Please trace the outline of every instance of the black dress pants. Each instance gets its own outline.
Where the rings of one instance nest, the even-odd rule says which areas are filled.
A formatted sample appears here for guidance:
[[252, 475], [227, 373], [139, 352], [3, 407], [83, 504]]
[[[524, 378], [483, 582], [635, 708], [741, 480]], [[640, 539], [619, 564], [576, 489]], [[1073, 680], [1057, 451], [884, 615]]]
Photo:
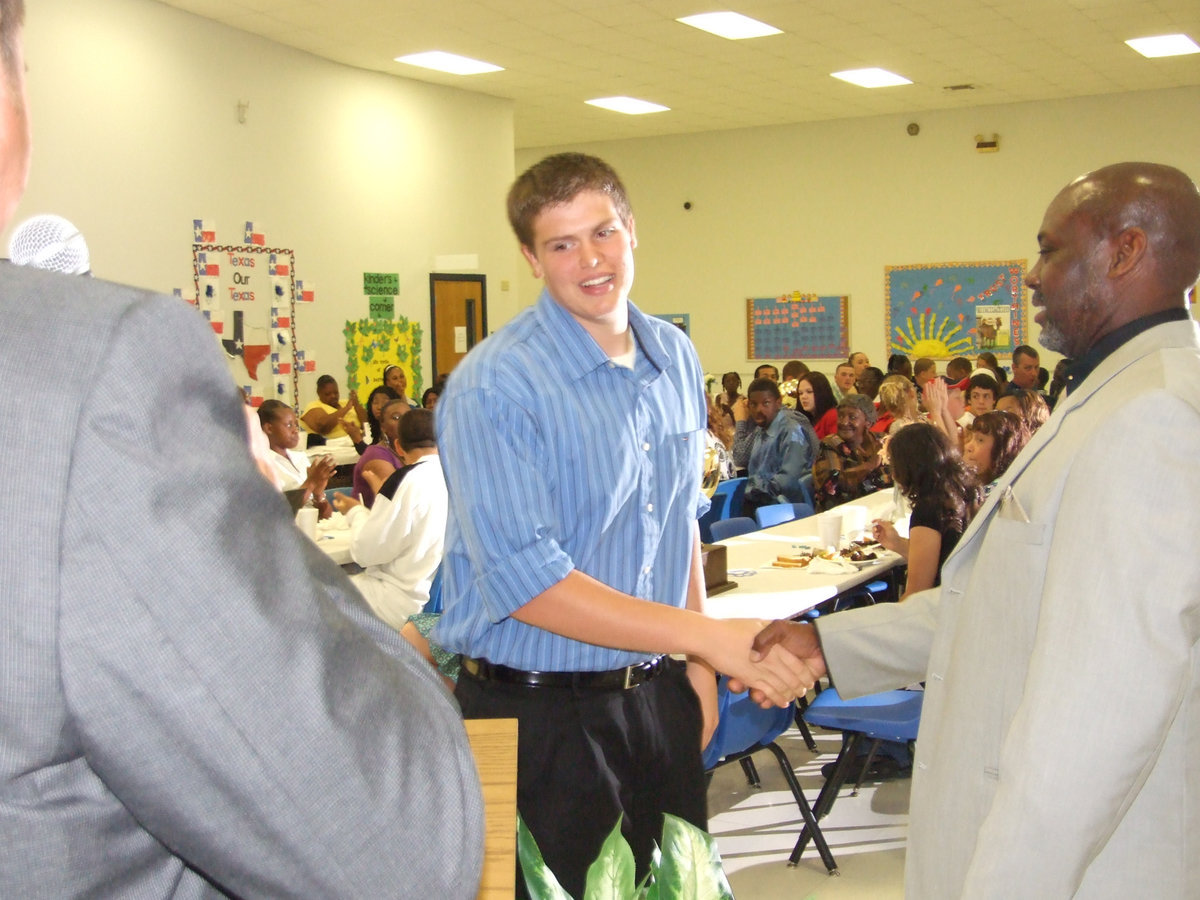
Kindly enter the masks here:
[[[639, 882], [648, 871], [653, 843], [661, 841], [662, 815], [665, 811], [707, 829], [706, 787], [699, 745], [702, 725], [699, 703], [681, 663], [669, 665], [653, 679], [633, 689], [604, 691], [551, 687], [535, 687], [478, 679], [463, 670], [455, 692], [465, 718], [515, 718], [519, 720], [517, 808], [562, 887], [575, 898], [582, 898], [587, 869], [599, 852], [604, 839], [623, 814], [622, 831], [633, 850]], [[518, 865], [517, 897], [528, 897]]]

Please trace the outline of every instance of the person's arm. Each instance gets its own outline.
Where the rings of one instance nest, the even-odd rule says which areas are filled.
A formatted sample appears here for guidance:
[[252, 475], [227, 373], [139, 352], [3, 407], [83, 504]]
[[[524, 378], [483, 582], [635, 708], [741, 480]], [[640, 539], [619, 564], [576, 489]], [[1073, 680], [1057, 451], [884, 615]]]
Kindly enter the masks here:
[[345, 514], [351, 531], [351, 555], [357, 564], [364, 567], [387, 564], [396, 559], [403, 551], [406, 540], [412, 529], [412, 518], [403, 501], [404, 490], [402, 485], [394, 502], [386, 497], [377, 495], [372, 507], [368, 509], [360, 504], [349, 507]]
[[773, 651], [757, 663], [749, 659], [754, 638], [766, 623], [750, 619], [715, 620], [689, 609], [680, 609], [635, 598], [618, 591], [575, 569], [567, 576], [523, 605], [512, 616], [517, 620], [581, 642], [651, 653], [680, 653], [703, 660], [716, 671], [732, 676], [745, 685], [759, 688], [772, 703], [783, 707], [813, 684], [810, 671], [790, 655]]
[[328, 434], [340, 425], [344, 425], [344, 421], [351, 408], [352, 402], [348, 401], [333, 412], [327, 412], [319, 406], [315, 406], [305, 412], [301, 418], [302, 422], [312, 431], [322, 435]]
[[912, 593], [932, 588], [936, 582], [939, 569], [942, 534], [934, 528], [923, 526], [913, 526], [910, 530], [906, 555], [907, 561], [907, 578], [904, 592], [900, 599], [905, 600]]
[[333, 512], [325, 493], [328, 481], [336, 467], [330, 457], [323, 455], [311, 461], [303, 485], [305, 502], [311, 501], [319, 512], [319, 518], [324, 519], [329, 518]]
[[934, 378], [926, 384], [923, 395], [926, 409], [930, 423], [947, 435], [956, 446], [960, 446], [961, 438], [961, 430], [950, 414], [948, 407], [948, 392], [946, 383], [939, 378]]
[[[700, 745], [702, 749], [707, 746], [718, 724], [719, 711], [716, 670], [701, 657], [693, 655], [688, 657], [687, 674], [700, 702], [703, 724]], [[694, 528], [692, 559], [689, 574], [686, 608], [695, 612], [704, 613], [704, 604], [706, 597], [701, 544], [698, 523]]]
[[[396, 632], [375, 617], [339, 568], [292, 524], [287, 502], [257, 473], [246, 448], [244, 417], [229, 389], [227, 368], [204, 320], [180, 301], [159, 298], [132, 303], [110, 333], [93, 335], [94, 386], [79, 418], [61, 516], [61, 553], [53, 588], [57, 593], [56, 667], [65, 700], [63, 730], [93, 806], [119, 836], [140, 827], [157, 839], [146, 867], [173, 854], [229, 895], [353, 898], [392, 896], [398, 884], [431, 897], [474, 896], [481, 863], [483, 829], [478, 777], [457, 709], [436, 676]], [[124, 485], [113, 503], [95, 504], [115, 483]]]
[[872, 524], [872, 537], [882, 546], [886, 549], [894, 552], [907, 559], [909, 552], [909, 540], [900, 536], [891, 522], [880, 520], [874, 520]]
[[749, 418], [748, 405], [745, 397], [741, 397], [733, 404], [732, 411], [735, 424], [735, 433], [732, 450], [734, 463], [737, 468], [745, 469], [748, 465], [753, 437], [756, 426]]

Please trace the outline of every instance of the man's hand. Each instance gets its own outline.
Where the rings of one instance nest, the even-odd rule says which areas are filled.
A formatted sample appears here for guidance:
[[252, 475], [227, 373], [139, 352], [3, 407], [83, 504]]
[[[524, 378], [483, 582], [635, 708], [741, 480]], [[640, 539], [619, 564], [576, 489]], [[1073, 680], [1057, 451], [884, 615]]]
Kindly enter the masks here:
[[762, 706], [787, 706], [794, 698], [807, 692], [819, 676], [803, 660], [783, 646], [765, 645], [760, 649], [755, 646], [756, 638], [769, 629], [762, 620], [732, 619], [722, 622], [724, 635], [718, 646], [704, 656], [718, 671], [730, 676], [730, 688], [736, 692], [744, 691], [748, 687], [754, 689], [753, 698]]
[[749, 420], [748, 401], [746, 397], [739, 397], [733, 404], [731, 409], [735, 422], [745, 421]]
[[[754, 639], [751, 652], [752, 663], [767, 658], [773, 653], [784, 652], [790, 657], [802, 664], [807, 675], [807, 683], [800, 682], [792, 696], [801, 696], [827, 671], [815, 630], [811, 625], [782, 620], [775, 620], [761, 630]], [[744, 681], [731, 674], [729, 689], [738, 693], [750, 687], [752, 699], [761, 706], [780, 705], [771, 694], [755, 684]]]
[[360, 505], [360, 501], [346, 494], [340, 493], [333, 494], [332, 502], [335, 508], [340, 512], [345, 513], [356, 506]]

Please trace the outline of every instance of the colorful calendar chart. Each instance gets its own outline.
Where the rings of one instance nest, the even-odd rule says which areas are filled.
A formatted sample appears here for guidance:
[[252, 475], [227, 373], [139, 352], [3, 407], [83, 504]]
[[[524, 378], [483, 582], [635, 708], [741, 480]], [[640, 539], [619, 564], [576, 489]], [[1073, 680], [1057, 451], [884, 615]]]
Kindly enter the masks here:
[[847, 296], [820, 296], [797, 291], [777, 298], [747, 298], [748, 336], [748, 359], [797, 359], [846, 358], [849, 353]]

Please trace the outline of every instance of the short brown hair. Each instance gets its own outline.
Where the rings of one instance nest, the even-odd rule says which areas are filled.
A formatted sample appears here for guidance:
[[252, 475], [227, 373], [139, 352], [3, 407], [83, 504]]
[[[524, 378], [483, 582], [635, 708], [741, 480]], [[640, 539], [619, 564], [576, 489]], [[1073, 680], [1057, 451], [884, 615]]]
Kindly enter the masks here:
[[24, 0], [0, 0], [0, 59], [10, 80], [21, 73], [17, 72], [17, 61], [19, 57], [18, 34], [24, 22], [25, 7]]
[[565, 204], [584, 191], [597, 191], [608, 195], [622, 223], [628, 228], [632, 220], [632, 211], [625, 189], [616, 173], [608, 164], [596, 157], [578, 153], [561, 153], [546, 157], [519, 176], [510, 189], [507, 200], [507, 210], [510, 224], [522, 246], [533, 248], [533, 222], [545, 208]]

